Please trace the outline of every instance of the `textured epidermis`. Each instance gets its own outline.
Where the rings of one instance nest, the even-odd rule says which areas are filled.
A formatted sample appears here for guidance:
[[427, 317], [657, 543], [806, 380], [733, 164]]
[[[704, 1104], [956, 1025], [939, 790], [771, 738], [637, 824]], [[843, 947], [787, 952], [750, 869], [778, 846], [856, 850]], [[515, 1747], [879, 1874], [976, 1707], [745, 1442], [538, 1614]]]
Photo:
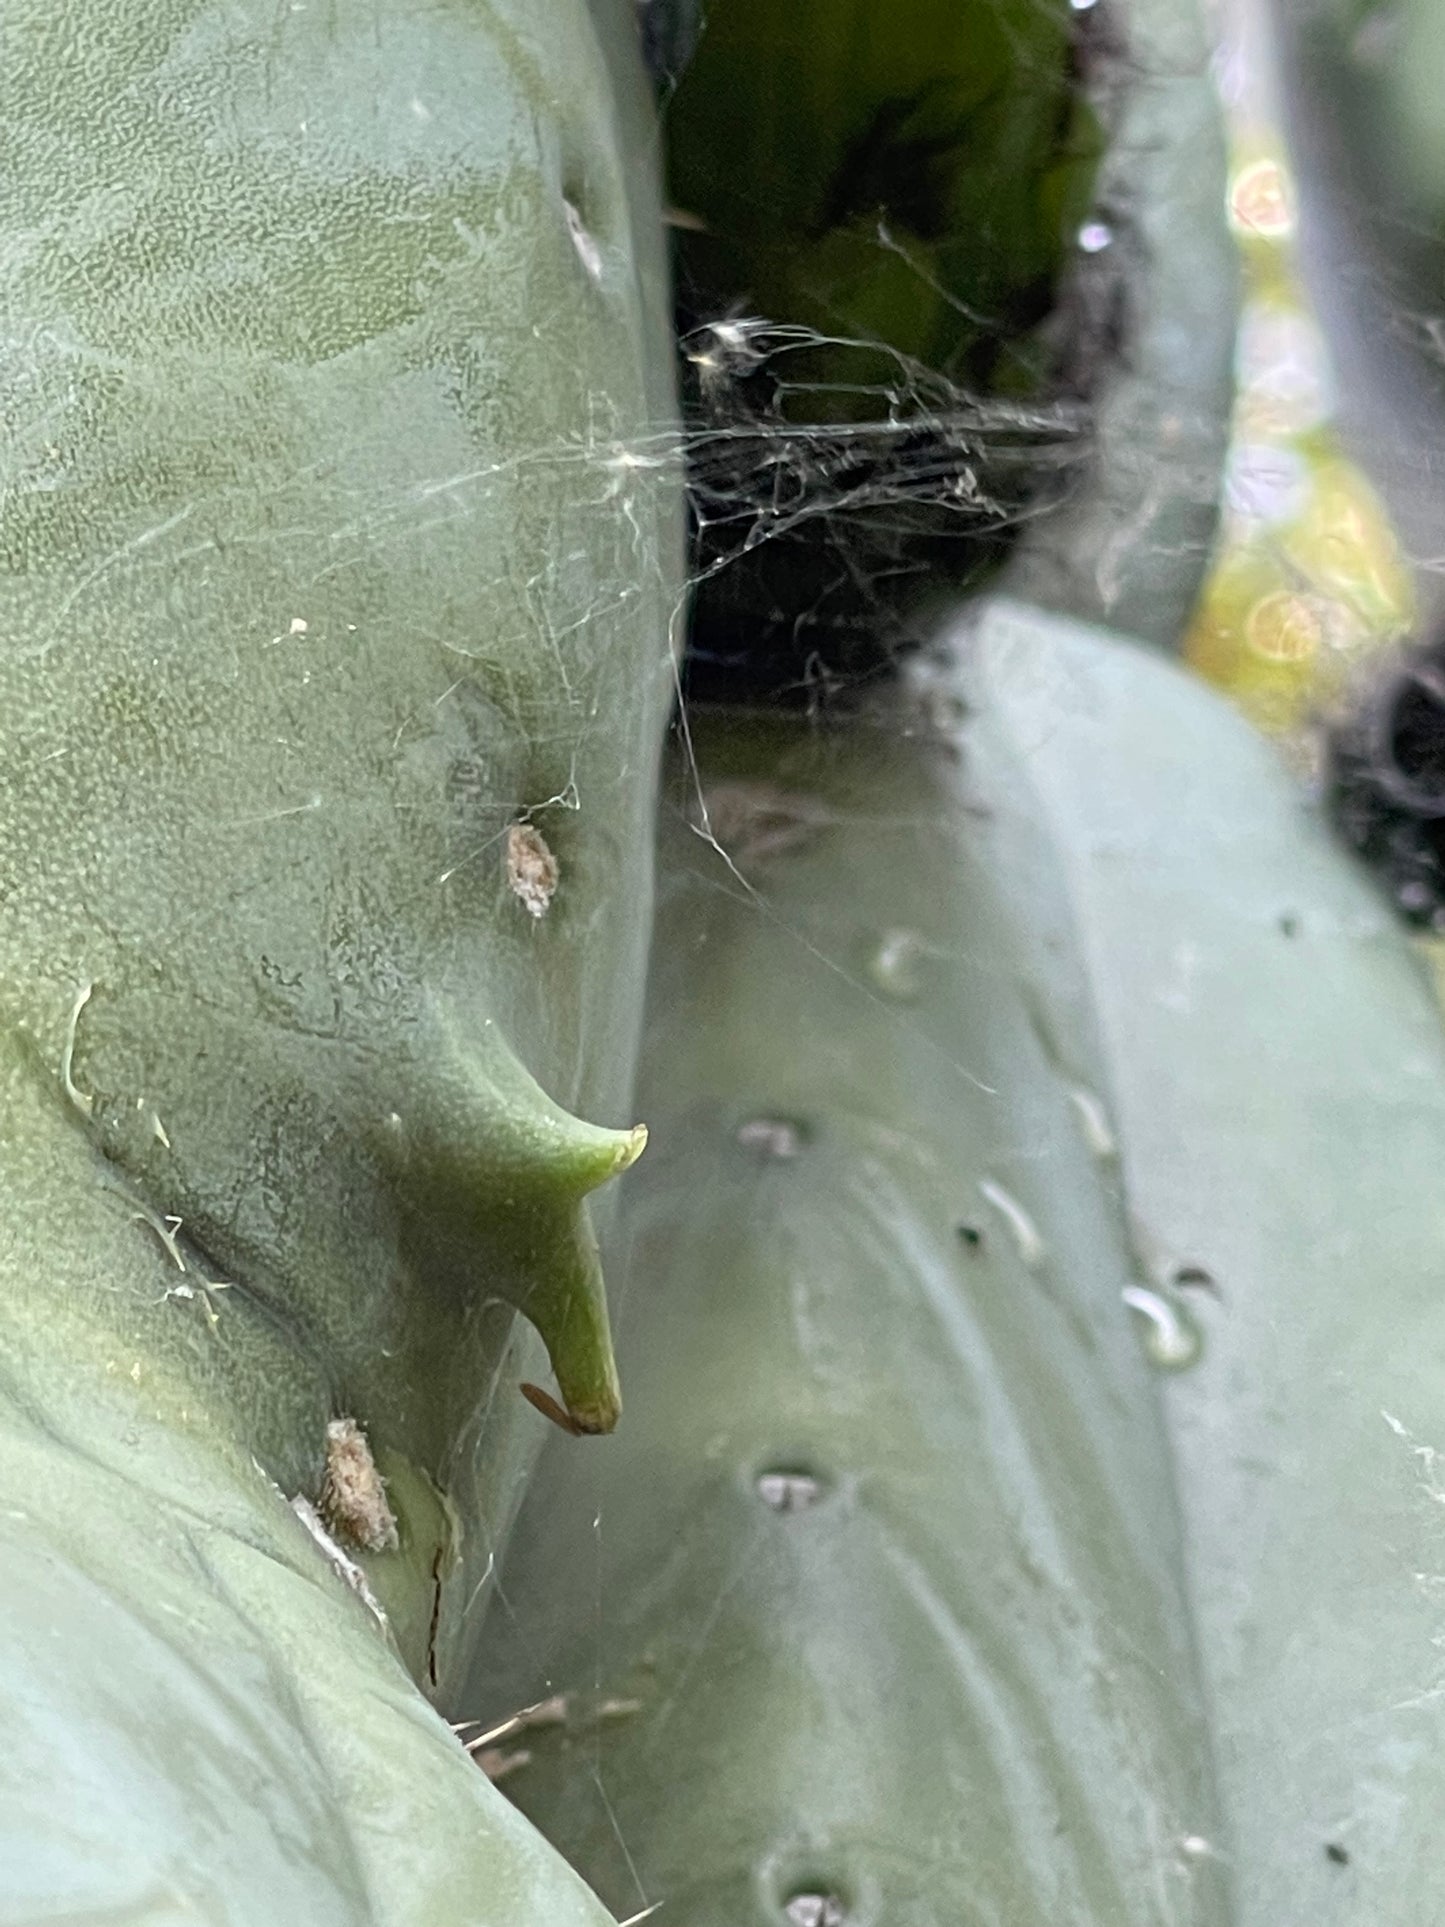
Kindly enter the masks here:
[[[227, 1911], [236, 1859], [254, 1919], [595, 1921], [594, 1905], [491, 1796], [396, 1664], [444, 1695], [541, 1425], [518, 1396], [520, 1307], [549, 1343], [564, 1404], [596, 1429], [615, 1418], [617, 1390], [586, 1193], [637, 1151], [630, 1099], [650, 898], [652, 803], [681, 573], [679, 476], [646, 451], [675, 447], [654, 129], [626, 6], [296, 6], [79, 2], [6, 8], [0, 50], [14, 112], [0, 201], [0, 389], [7, 457], [0, 539], [0, 1078], [0, 1423], [6, 1430], [5, 1516], [37, 1557], [75, 1572], [73, 1631], [147, 1623], [85, 1712], [85, 1750], [110, 1773], [83, 1853], [34, 1817], [4, 1843], [0, 1918], [40, 1880], [46, 1908], [98, 1916], [155, 1889]], [[207, 1789], [177, 1832], [130, 1754], [134, 1707], [165, 1702], [179, 1757], [225, 1756], [238, 1719], [300, 1724], [329, 1816], [308, 1832], [283, 1775], [272, 1827], [316, 1876], [296, 1886]], [[392, 1649], [284, 1504], [320, 1492], [328, 1424], [345, 1417], [363, 1433], [397, 1518], [399, 1549], [367, 1556]], [[531, 915], [507, 879], [508, 829], [531, 824], [557, 863], [545, 915]], [[26, 1741], [26, 1784], [71, 1786], [72, 1697]], [[2, 1616], [22, 1647], [44, 1588], [24, 1578]], [[112, 1857], [106, 1827], [142, 1844]]]

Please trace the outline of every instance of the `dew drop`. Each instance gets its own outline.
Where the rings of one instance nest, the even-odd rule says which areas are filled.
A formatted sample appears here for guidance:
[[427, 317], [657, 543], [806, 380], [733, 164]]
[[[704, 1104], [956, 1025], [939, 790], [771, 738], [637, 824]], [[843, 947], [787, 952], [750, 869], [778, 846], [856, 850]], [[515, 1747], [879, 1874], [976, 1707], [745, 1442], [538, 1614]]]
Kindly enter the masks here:
[[1112, 229], [1103, 221], [1089, 221], [1078, 231], [1078, 245], [1082, 252], [1092, 255], [1102, 252], [1111, 245], [1114, 237]]
[[1012, 1236], [1021, 1258], [1029, 1269], [1036, 1270], [1041, 1266], [1046, 1255], [1046, 1245], [1034, 1221], [1017, 1199], [994, 1179], [983, 1179], [978, 1186], [979, 1193], [1001, 1217]]
[[597, 240], [587, 228], [577, 207], [569, 200], [563, 200], [564, 216], [568, 230], [577, 253], [591, 279], [600, 284], [603, 274], [602, 256]]
[[846, 1927], [846, 1914], [837, 1896], [815, 1892], [807, 1892], [793, 1895], [785, 1905], [785, 1915], [790, 1927]]
[[788, 1119], [759, 1117], [746, 1121], [737, 1128], [736, 1138], [739, 1145], [770, 1159], [785, 1161], [797, 1158], [805, 1137], [805, 1131], [797, 1122]]
[[885, 931], [868, 964], [869, 976], [880, 991], [900, 1002], [915, 1002], [921, 992], [922, 966], [926, 948], [923, 938], [915, 931], [899, 928]]
[[1146, 1286], [1129, 1285], [1121, 1293], [1123, 1301], [1135, 1315], [1145, 1354], [1150, 1363], [1163, 1370], [1180, 1371], [1194, 1364], [1202, 1352], [1202, 1333], [1192, 1314], [1171, 1295]]
[[822, 1483], [813, 1475], [805, 1472], [770, 1469], [759, 1474], [756, 1481], [756, 1489], [764, 1504], [774, 1511], [783, 1513], [806, 1510], [816, 1504], [822, 1495]]
[[1110, 1160], [1117, 1155], [1117, 1143], [1110, 1119], [1101, 1100], [1092, 1092], [1083, 1086], [1075, 1086], [1069, 1095], [1085, 1145], [1094, 1157], [1101, 1161]]

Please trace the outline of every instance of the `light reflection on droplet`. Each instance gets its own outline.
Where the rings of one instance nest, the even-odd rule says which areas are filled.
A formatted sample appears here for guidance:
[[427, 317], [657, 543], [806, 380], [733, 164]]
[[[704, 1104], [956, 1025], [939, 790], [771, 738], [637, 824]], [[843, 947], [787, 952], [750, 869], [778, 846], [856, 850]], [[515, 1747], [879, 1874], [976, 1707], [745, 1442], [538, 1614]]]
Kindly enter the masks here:
[[749, 1120], [738, 1127], [736, 1137], [739, 1145], [772, 1159], [785, 1161], [797, 1158], [803, 1141], [803, 1131], [797, 1123], [788, 1119], [759, 1117]]
[[926, 947], [923, 938], [915, 931], [899, 928], [886, 931], [869, 961], [869, 975], [879, 990], [898, 1001], [914, 1002], [920, 994], [922, 965]]
[[603, 264], [601, 251], [596, 239], [587, 228], [577, 207], [570, 200], [563, 200], [564, 219], [575, 249], [589, 276], [595, 282], [601, 283], [603, 273]]
[[1034, 1221], [1017, 1199], [992, 1178], [981, 1180], [978, 1186], [979, 1193], [1001, 1217], [1009, 1230], [1023, 1262], [1030, 1270], [1038, 1270], [1046, 1255], [1045, 1242]]
[[1087, 223], [1080, 229], [1077, 237], [1078, 245], [1082, 252], [1090, 255], [1100, 253], [1110, 246], [1114, 238], [1112, 228], [1105, 222], [1095, 220]]
[[817, 1893], [801, 1893], [793, 1896], [786, 1904], [785, 1915], [791, 1927], [846, 1927], [846, 1916], [840, 1903], [835, 1896]]
[[1177, 1843], [1177, 1849], [1181, 1859], [1188, 1863], [1198, 1863], [1221, 1858], [1220, 1850], [1214, 1842], [1202, 1834], [1190, 1833], [1182, 1836]]
[[1123, 1301], [1136, 1316], [1144, 1352], [1150, 1363], [1163, 1370], [1180, 1371], [1194, 1364], [1202, 1352], [1202, 1333], [1192, 1314], [1171, 1295], [1140, 1285], [1128, 1285], [1121, 1293]]
[[822, 1494], [822, 1486], [817, 1478], [808, 1473], [771, 1470], [758, 1475], [756, 1486], [759, 1496], [770, 1509], [779, 1512], [791, 1512], [805, 1510], [817, 1503]]
[[1117, 1142], [1107, 1111], [1097, 1095], [1083, 1086], [1076, 1086], [1069, 1092], [1070, 1102], [1075, 1112], [1081, 1134], [1088, 1150], [1101, 1162], [1117, 1156]]

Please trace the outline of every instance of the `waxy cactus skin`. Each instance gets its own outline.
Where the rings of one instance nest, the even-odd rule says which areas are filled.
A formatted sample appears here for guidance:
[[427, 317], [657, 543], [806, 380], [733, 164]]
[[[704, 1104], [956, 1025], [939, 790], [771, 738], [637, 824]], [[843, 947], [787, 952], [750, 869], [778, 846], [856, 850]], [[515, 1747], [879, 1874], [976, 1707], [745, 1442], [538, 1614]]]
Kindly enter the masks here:
[[550, 1445], [521, 1515], [477, 1672], [497, 1716], [553, 1693], [567, 1696], [567, 1726], [525, 1731], [506, 1787], [620, 1914], [656, 1900], [696, 1927], [776, 1927], [790, 1898], [834, 1895], [845, 1919], [905, 1926], [1172, 1919], [1210, 1927], [1228, 1920], [1228, 1864], [1182, 1844], [1219, 1836], [1206, 1718], [1195, 1667], [1172, 1482], [1155, 1385], [1121, 1293], [1147, 1284], [1120, 1208], [1086, 1010], [1045, 1016], [1029, 919], [1068, 911], [1047, 842], [1032, 853], [1021, 903], [1012, 903], [951, 680], [930, 675], [927, 690], [888, 692], [841, 725], [691, 717], [708, 817], [743, 881], [685, 820], [699, 815], [688, 769], [671, 776], [642, 1090], [654, 1143], [624, 1196], [615, 1293], [629, 1412], [605, 1452]]
[[[1157, 1248], [1200, 1280], [1190, 1291], [1205, 1340], [1199, 1366], [1165, 1381], [1165, 1413], [1184, 1523], [1191, 1609], [1209, 1706], [1238, 1927], [1339, 1927], [1430, 1919], [1439, 1908], [1444, 1697], [1440, 1691], [1441, 1360], [1445, 1350], [1440, 1173], [1445, 1164], [1445, 1038], [1432, 989], [1386, 899], [1337, 845], [1268, 746], [1216, 695], [1122, 644], [1019, 608], [999, 610], [982, 632], [967, 692], [980, 713], [975, 734], [1013, 774], [998, 821], [1018, 894], [1029, 890], [1022, 854], [1044, 841], [1066, 864], [1079, 994], [1096, 1010], [1130, 1212]], [[1039, 922], [1040, 948], [1057, 955], [1060, 926]]]
[[[651, 115], [628, 8], [556, 4], [337, 6], [24, 0], [0, 17], [11, 131], [0, 201], [5, 487], [0, 519], [0, 1077], [0, 1411], [4, 1529], [22, 1542], [0, 1576], [0, 1615], [15, 1643], [0, 1680], [30, 1806], [0, 1798], [1, 1921], [171, 1903], [204, 1920], [240, 1919], [232, 1872], [258, 1919], [457, 1923], [596, 1920], [580, 1885], [531, 1844], [404, 1680], [446, 1696], [540, 1425], [517, 1386], [549, 1372], [514, 1311], [542, 1331], [561, 1399], [583, 1430], [610, 1427], [619, 1401], [587, 1195], [640, 1150], [629, 1096], [650, 904], [651, 817], [681, 566], [669, 341]], [[360, 1426], [397, 1519], [399, 1551], [360, 1554], [396, 1651], [285, 1504], [320, 1495], [329, 1421]], [[255, 1725], [293, 1764], [228, 1792], [202, 1779], [188, 1820], [181, 1784]], [[557, 890], [539, 917], [510, 888], [505, 855], [513, 823], [530, 824], [557, 862]], [[82, 1744], [108, 1790], [73, 1850], [48, 1825]], [[66, 1667], [41, 1685], [27, 1640], [62, 1593]], [[134, 1760], [141, 1707], [168, 1721], [174, 1759], [149, 1780]]]
[[[539, 1665], [570, 1707], [563, 1732], [529, 1731], [508, 1787], [611, 1901], [665, 1900], [705, 1927], [775, 1927], [789, 1895], [837, 1896], [846, 1922], [1162, 1921], [1198, 1927], [1338, 1927], [1429, 1918], [1439, 1893], [1440, 1366], [1445, 1037], [1408, 939], [1264, 742], [1214, 694], [1127, 640], [1004, 603], [959, 635], [957, 668], [921, 671], [918, 731], [729, 725], [722, 741], [694, 720], [705, 788], [746, 888], [695, 838], [670, 840], [645, 1092], [659, 1147], [626, 1202], [620, 1348], [634, 1403], [606, 1459], [546, 1459], [514, 1539], [490, 1655], [497, 1709], [537, 1696]], [[1193, 1340], [1150, 1385], [1131, 1371], [1125, 1318], [1146, 1305], [1145, 1348], [1169, 1318]], [[941, 718], [956, 764], [926, 739]]]

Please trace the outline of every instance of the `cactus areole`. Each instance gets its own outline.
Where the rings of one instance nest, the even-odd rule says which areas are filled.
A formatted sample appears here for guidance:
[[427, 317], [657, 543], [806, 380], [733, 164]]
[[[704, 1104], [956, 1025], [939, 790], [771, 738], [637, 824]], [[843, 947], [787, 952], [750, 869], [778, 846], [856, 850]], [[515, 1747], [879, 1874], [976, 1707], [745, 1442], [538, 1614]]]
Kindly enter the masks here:
[[[294, 7], [201, 0], [20, 0], [0, 15], [10, 131], [0, 197], [4, 490], [0, 521], [0, 1066], [0, 1403], [7, 1530], [31, 1532], [119, 1614], [154, 1618], [168, 1565], [178, 1622], [202, 1623], [219, 1561], [236, 1556], [321, 1584], [342, 1629], [377, 1648], [347, 1689], [358, 1698], [396, 1662], [284, 1501], [295, 1498], [425, 1685], [443, 1684], [538, 1424], [517, 1386], [548, 1371], [516, 1311], [542, 1335], [561, 1411], [578, 1431], [609, 1429], [619, 1398], [587, 1196], [639, 1153], [629, 1100], [650, 892], [651, 811], [681, 567], [677, 479], [644, 451], [675, 440], [650, 104], [629, 11], [568, 0]], [[1, 1908], [104, 1908], [146, 1890], [77, 1849], [73, 1863], [5, 1832]], [[521, 1883], [496, 1918], [595, 1919], [569, 1875], [564, 1891]], [[262, 1671], [311, 1668], [303, 1619], [282, 1612], [260, 1644]], [[138, 1703], [170, 1694], [175, 1656], [126, 1659]], [[68, 1736], [57, 1714], [27, 1772], [56, 1782]], [[352, 1913], [285, 1886], [285, 1919], [352, 1920]], [[49, 1608], [18, 1579], [0, 1609], [17, 1631]], [[441, 1885], [418, 1885], [416, 1919], [451, 1920]], [[88, 1748], [132, 1743], [101, 1711]], [[486, 1788], [454, 1748], [463, 1808]], [[253, 1651], [265, 1612], [251, 1600], [236, 1638]], [[344, 1499], [366, 1487], [376, 1505], [363, 1530]], [[25, 1687], [23, 1662], [2, 1657], [0, 1692]], [[69, 1620], [94, 1643], [101, 1619], [74, 1606]], [[207, 1672], [193, 1629], [184, 1665]]]

